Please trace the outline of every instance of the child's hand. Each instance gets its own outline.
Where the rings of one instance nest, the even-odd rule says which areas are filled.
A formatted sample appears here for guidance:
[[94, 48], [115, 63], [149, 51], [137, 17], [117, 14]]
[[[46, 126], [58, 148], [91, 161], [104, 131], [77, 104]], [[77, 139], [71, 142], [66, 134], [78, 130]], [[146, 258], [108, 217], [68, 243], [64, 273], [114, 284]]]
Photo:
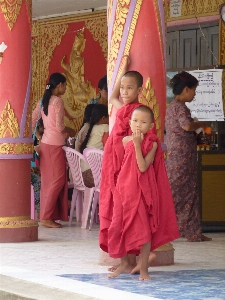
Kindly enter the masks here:
[[130, 63], [130, 57], [128, 55], [124, 55], [122, 58], [122, 64], [123, 68], [127, 70]]
[[142, 141], [144, 137], [140, 130], [138, 129], [134, 131], [132, 135], [133, 139], [134, 146], [135, 145], [140, 145], [140, 144]]

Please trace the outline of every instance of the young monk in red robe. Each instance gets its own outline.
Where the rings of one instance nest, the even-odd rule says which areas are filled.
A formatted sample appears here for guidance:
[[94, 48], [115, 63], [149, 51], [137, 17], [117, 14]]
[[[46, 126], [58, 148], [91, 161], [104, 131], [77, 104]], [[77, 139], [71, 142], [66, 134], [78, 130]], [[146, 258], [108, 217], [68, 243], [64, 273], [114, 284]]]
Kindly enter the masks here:
[[[100, 246], [103, 251], [108, 252], [108, 230], [111, 225], [114, 201], [113, 200], [113, 196], [118, 176], [120, 172], [122, 163], [124, 156], [124, 149], [122, 141], [124, 137], [130, 135], [131, 133], [129, 122], [133, 110], [141, 105], [138, 101], [138, 96], [142, 89], [143, 79], [142, 75], [138, 72], [134, 71], [126, 72], [129, 64], [129, 57], [124, 57], [124, 66], [121, 75], [116, 84], [110, 98], [110, 101], [118, 110], [114, 126], [105, 146], [102, 167], [102, 176], [100, 198], [100, 209], [99, 213], [100, 221], [100, 229], [99, 240]], [[136, 266], [136, 254], [129, 254], [130, 262], [125, 271], [123, 272], [134, 273], [140, 271], [140, 265]], [[152, 252], [149, 257], [149, 263], [153, 260], [155, 256]], [[121, 95], [123, 102], [119, 102], [119, 95]], [[111, 271], [116, 269], [111, 268]]]
[[[133, 110], [141, 105], [138, 101], [138, 94], [141, 93], [143, 79], [140, 73], [133, 71], [124, 76], [128, 68], [130, 61], [129, 57], [125, 56], [123, 59], [123, 68], [121, 75], [116, 84], [109, 100], [112, 105], [118, 110], [116, 117], [116, 121], [105, 146], [102, 167], [102, 176], [100, 192], [100, 203], [99, 207], [100, 227], [99, 241], [101, 249], [106, 252], [108, 252], [108, 229], [112, 221], [113, 203], [113, 195], [124, 155], [124, 148], [122, 143], [122, 139], [131, 133], [129, 123], [130, 118]], [[130, 255], [131, 262], [126, 271], [130, 273], [136, 266], [136, 259], [135, 255]], [[135, 92], [131, 95], [127, 93], [129, 88], [129, 92], [135, 88]], [[123, 103], [119, 99], [120, 93], [123, 99]], [[126, 87], [124, 90], [124, 81], [125, 80]], [[110, 270], [111, 271], [115, 270], [113, 266]], [[127, 81], [129, 86], [127, 88]]]
[[121, 258], [121, 264], [113, 273], [109, 275], [110, 278], [117, 277], [119, 274], [124, 273], [129, 263], [128, 253], [140, 254], [140, 280], [149, 280], [148, 270], [149, 262], [148, 264], [150, 249], [153, 250], [160, 246], [179, 237], [179, 232], [171, 193], [165, 169], [163, 158], [163, 154], [160, 142], [156, 135], [152, 133], [154, 116], [150, 108], [145, 106], [140, 106], [134, 110], [131, 117], [130, 124], [132, 135], [123, 138], [123, 144], [125, 149], [125, 153], [113, 197], [114, 203], [112, 221], [108, 231], [108, 251], [110, 256], [114, 258]]

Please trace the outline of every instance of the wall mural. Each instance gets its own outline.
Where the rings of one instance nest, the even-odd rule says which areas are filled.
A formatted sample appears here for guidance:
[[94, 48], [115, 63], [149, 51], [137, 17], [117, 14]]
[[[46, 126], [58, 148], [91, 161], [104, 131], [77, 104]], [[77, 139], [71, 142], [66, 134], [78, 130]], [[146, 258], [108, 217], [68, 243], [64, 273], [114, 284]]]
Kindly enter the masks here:
[[87, 14], [77, 15], [37, 21], [33, 23], [32, 35], [33, 69], [31, 98], [32, 108], [33, 110], [43, 94], [46, 82], [50, 74], [54, 72], [61, 72], [67, 77], [67, 88], [66, 92], [62, 97], [64, 101], [65, 109], [65, 124], [78, 132], [82, 124], [84, 109], [89, 102], [91, 98], [96, 97], [98, 80], [106, 74], [107, 44], [107, 30], [106, 11], [100, 11]]
[[84, 77], [84, 58], [81, 56], [85, 48], [86, 40], [84, 37], [84, 28], [76, 34], [75, 39], [70, 57], [70, 65], [65, 64], [65, 55], [61, 61], [61, 65], [65, 71], [64, 74], [67, 79], [67, 88], [65, 93], [62, 97], [64, 100], [65, 112], [66, 110], [65, 122], [66, 126], [73, 128], [78, 131], [83, 121], [83, 113], [86, 106], [91, 98], [96, 97], [96, 90], [91, 85], [90, 81], [85, 82]]

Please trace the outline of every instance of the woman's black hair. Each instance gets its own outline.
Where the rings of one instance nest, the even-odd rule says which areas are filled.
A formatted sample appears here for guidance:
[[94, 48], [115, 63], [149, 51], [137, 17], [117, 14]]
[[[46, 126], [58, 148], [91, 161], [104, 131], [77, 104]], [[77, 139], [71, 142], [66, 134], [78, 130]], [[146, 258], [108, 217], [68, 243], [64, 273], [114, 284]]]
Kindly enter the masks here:
[[100, 104], [96, 104], [94, 108], [93, 109], [92, 114], [90, 120], [90, 127], [84, 140], [80, 148], [80, 152], [83, 153], [83, 151], [86, 147], [90, 137], [90, 135], [94, 126], [95, 125], [100, 121], [102, 117], [108, 117], [108, 108], [106, 105]]
[[107, 83], [107, 75], [106, 75], [100, 79], [98, 83], [98, 87], [100, 90], [104, 90], [103, 89], [107, 91], [108, 90]]
[[172, 87], [174, 95], [180, 95], [185, 87], [187, 86], [189, 88], [194, 88], [198, 86], [198, 81], [194, 76], [187, 72], [183, 71], [182, 72], [177, 74], [172, 78], [170, 82], [170, 86]]
[[45, 92], [42, 99], [42, 104], [44, 113], [47, 117], [48, 113], [48, 109], [49, 101], [52, 95], [52, 90], [56, 88], [58, 84], [66, 82], [66, 77], [60, 73], [52, 73], [49, 79], [49, 82], [47, 83]]
[[88, 104], [85, 109], [84, 112], [84, 123], [89, 123], [90, 121], [90, 117], [91, 119], [92, 112], [96, 104]]
[[80, 131], [81, 129], [84, 125], [86, 123], [90, 123], [90, 122], [92, 111], [96, 104], [89, 104], [85, 107], [84, 112], [84, 117], [82, 125], [81, 124]]
[[38, 121], [37, 127], [42, 126], [40, 127], [44, 127], [43, 119], [41, 117]]

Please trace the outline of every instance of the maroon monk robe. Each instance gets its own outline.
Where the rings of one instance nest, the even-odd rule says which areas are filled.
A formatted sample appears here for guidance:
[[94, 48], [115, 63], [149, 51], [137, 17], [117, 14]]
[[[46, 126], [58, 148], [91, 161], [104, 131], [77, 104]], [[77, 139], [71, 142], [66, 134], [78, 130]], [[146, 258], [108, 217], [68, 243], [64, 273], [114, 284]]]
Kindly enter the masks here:
[[102, 170], [100, 190], [99, 212], [100, 222], [100, 227], [99, 242], [101, 249], [107, 252], [108, 244], [108, 229], [111, 223], [112, 218], [113, 206], [113, 195], [117, 180], [121, 167], [124, 156], [124, 148], [122, 143], [122, 139], [126, 136], [131, 134], [129, 123], [133, 110], [143, 104], [139, 103], [132, 104], [128, 104], [119, 109], [117, 113], [115, 123], [113, 128], [104, 148], [104, 152], [102, 164]]
[[113, 199], [114, 203], [112, 221], [108, 231], [108, 251], [110, 256], [114, 258], [122, 257], [128, 253], [133, 253], [138, 254], [143, 244], [151, 241], [151, 251], [175, 239], [179, 238], [179, 233], [173, 200], [165, 168], [164, 160], [160, 142], [156, 136], [149, 131], [145, 136], [141, 144], [142, 152], [145, 157], [152, 148], [153, 142], [156, 141], [158, 146], [155, 156], [154, 163], [149, 166], [148, 170], [142, 173], [138, 169], [133, 141], [128, 142], [125, 148], [125, 155], [114, 193]]

